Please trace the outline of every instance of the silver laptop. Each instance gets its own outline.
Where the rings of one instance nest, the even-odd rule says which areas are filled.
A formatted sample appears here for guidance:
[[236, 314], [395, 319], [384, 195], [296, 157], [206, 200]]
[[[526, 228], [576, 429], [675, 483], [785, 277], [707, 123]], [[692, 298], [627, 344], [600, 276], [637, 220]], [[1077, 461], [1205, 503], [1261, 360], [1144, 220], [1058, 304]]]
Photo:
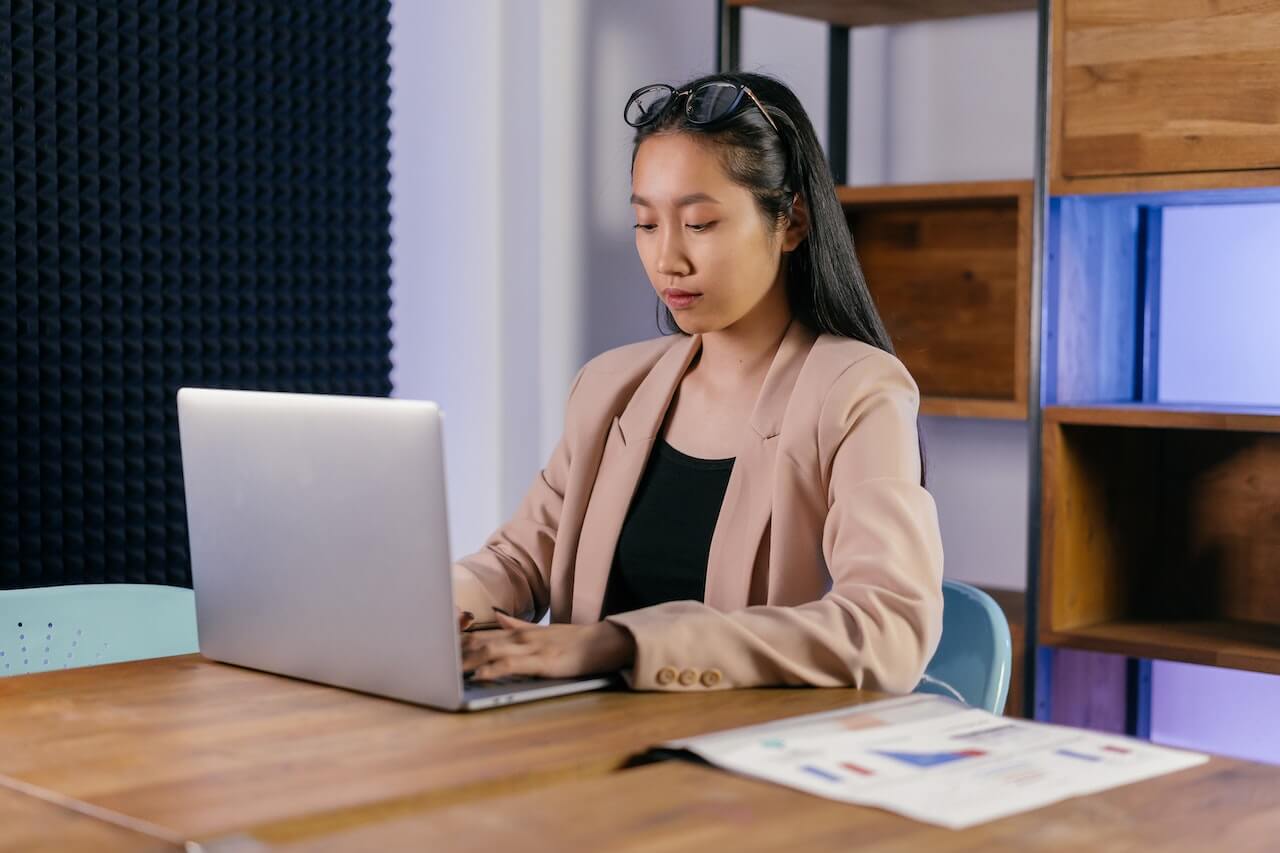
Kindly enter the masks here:
[[450, 568], [441, 411], [434, 403], [392, 399], [181, 388], [177, 396], [186, 503], [200, 652], [212, 659], [449, 710], [472, 710], [596, 689], [617, 682], [615, 677], [467, 682], [462, 674]]

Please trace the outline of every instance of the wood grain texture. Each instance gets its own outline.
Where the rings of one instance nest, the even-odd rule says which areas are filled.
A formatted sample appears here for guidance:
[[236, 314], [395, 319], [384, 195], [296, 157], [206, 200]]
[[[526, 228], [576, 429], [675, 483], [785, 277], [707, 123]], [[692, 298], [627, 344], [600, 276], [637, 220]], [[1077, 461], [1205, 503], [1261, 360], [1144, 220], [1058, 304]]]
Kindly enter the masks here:
[[185, 656], [0, 679], [0, 774], [158, 825], [190, 839], [324, 812], [334, 822], [366, 810], [384, 814], [542, 785], [555, 780], [604, 774], [622, 765], [627, 758], [664, 740], [862, 703], [883, 695], [850, 689], [768, 689], [681, 694], [614, 692], [589, 693], [468, 714], [447, 713]]
[[1195, 172], [1143, 175], [1123, 175], [1072, 179], [1048, 176], [1048, 190], [1051, 195], [1061, 197], [1080, 196], [1192, 193], [1215, 194], [1221, 192], [1259, 192], [1270, 194], [1280, 183], [1280, 169], [1213, 172]]
[[1032, 192], [1033, 184], [1030, 180], [996, 180], [910, 184], [840, 185], [836, 187], [837, 198], [842, 205], [869, 205], [888, 204], [927, 207], [936, 203], [949, 201], [970, 202], [985, 200], [995, 201], [1017, 199]]
[[1263, 433], [1280, 433], [1280, 408], [1268, 407], [1205, 405], [1178, 403], [1119, 403], [1070, 406], [1066, 405], [1045, 406], [1042, 411], [1044, 421], [1064, 424], [1258, 432]]
[[1216, 757], [1205, 765], [958, 831], [934, 827], [876, 809], [845, 804], [686, 762], [670, 762], [627, 770], [594, 782], [578, 782], [396, 819], [355, 825], [327, 834], [280, 836], [266, 830], [210, 842], [209, 853], [245, 853], [266, 850], [326, 853], [407, 848], [488, 853], [498, 850], [545, 851], [703, 851], [856, 850], [873, 853], [931, 851], [988, 851], [1198, 850], [1265, 851], [1280, 837], [1280, 768]]
[[153, 836], [133, 828], [129, 828], [11, 788], [0, 781], [0, 853], [63, 853], [74, 850], [89, 850], [111, 853], [115, 851], [182, 851], [182, 843]]
[[730, 6], [752, 7], [799, 16], [852, 27], [897, 24], [919, 21], [1028, 10], [1036, 8], [1036, 0], [727, 0]]
[[[1044, 422], [1042, 479], [1041, 642], [1129, 655], [1280, 673], [1280, 576], [1275, 559], [1280, 552], [1280, 435], [1271, 416], [1138, 411], [1120, 407], [1115, 410], [1048, 408]], [[1220, 429], [1194, 428], [1200, 417], [1236, 419]], [[1260, 424], [1272, 431], [1244, 431]], [[1173, 419], [1177, 429], [1161, 422]], [[1154, 418], [1161, 427], [1146, 426]]]
[[1127, 0], [1061, 0], [1052, 4], [1051, 40], [1050, 191], [1054, 194], [1280, 185], [1280, 0]]
[[1004, 418], [1025, 418], [1029, 352], [1030, 256], [1032, 183], [1027, 181], [986, 182], [879, 187], [841, 187], [838, 191], [868, 285], [893, 340], [895, 349], [920, 386], [925, 414]]
[[1044, 423], [1042, 446], [1041, 628], [1044, 634], [1131, 617], [1142, 607], [1143, 581], [1154, 565], [1158, 551], [1146, 550], [1158, 541], [1156, 505], [1152, 482], [1146, 475], [1155, 467], [1155, 455], [1141, 432], [1128, 430], [1069, 429], [1058, 424]]
[[1141, 355], [1133, 336], [1142, 307], [1136, 277], [1139, 252], [1139, 205], [1135, 200], [1057, 200], [1050, 218], [1054, 250], [1047, 266], [1046, 298], [1051, 319], [1045, 341], [1046, 355], [1052, 368], [1050, 398], [1056, 402], [1134, 400]]
[[1280, 674], [1280, 627], [1274, 625], [1236, 622], [1225, 620], [1116, 620], [1101, 624], [1058, 632], [1047, 637], [1046, 641], [1079, 649], [1151, 659], [1162, 659], [1275, 674]]

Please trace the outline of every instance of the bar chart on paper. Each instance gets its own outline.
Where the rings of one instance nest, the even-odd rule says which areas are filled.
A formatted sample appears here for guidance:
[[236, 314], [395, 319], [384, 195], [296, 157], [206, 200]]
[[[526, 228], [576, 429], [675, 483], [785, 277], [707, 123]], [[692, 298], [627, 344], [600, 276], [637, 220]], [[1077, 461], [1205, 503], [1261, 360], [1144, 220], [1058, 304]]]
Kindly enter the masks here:
[[882, 808], [925, 822], [959, 829], [1076, 797], [1202, 764], [1207, 756], [1078, 729], [999, 717], [937, 696], [911, 696], [664, 744], [692, 752], [721, 768], [842, 802]]

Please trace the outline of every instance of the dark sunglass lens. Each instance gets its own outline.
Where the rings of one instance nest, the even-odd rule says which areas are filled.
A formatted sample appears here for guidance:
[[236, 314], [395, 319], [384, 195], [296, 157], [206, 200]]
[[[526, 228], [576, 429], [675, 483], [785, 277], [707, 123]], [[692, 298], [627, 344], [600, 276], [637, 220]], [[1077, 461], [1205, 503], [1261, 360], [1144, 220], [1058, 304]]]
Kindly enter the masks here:
[[735, 85], [727, 83], [711, 83], [701, 87], [690, 96], [689, 108], [689, 118], [696, 123], [708, 123], [719, 119], [730, 113], [736, 105], [741, 90]]
[[669, 102], [673, 91], [668, 87], [659, 85], [646, 88], [636, 93], [627, 104], [625, 118], [628, 123], [633, 126], [640, 126], [656, 119]]

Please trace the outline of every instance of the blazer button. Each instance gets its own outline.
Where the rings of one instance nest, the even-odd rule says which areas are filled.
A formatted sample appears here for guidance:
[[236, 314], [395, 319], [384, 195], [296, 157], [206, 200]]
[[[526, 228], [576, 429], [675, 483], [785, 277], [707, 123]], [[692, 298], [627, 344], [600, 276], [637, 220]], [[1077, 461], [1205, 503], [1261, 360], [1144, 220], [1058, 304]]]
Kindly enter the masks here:
[[660, 669], [656, 675], [656, 680], [659, 685], [668, 685], [676, 679], [677, 675], [675, 669], [669, 666], [667, 666]]
[[700, 681], [704, 687], [713, 687], [719, 684], [722, 678], [722, 673], [717, 669], [712, 669], [702, 673]]
[[696, 683], [698, 679], [698, 673], [691, 669], [683, 669], [679, 676], [679, 683], [683, 686], [690, 686]]

